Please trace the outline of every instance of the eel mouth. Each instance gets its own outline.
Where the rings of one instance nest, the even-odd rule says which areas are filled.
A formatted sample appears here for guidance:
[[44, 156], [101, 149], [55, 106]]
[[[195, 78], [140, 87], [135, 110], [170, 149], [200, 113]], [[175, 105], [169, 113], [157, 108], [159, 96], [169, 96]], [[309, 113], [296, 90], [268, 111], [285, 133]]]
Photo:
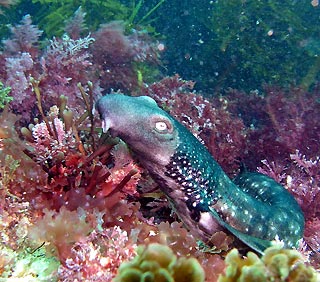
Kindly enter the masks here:
[[109, 128], [110, 130], [111, 124], [111, 120], [107, 118], [106, 118], [102, 120], [102, 128], [104, 133], [108, 132]]

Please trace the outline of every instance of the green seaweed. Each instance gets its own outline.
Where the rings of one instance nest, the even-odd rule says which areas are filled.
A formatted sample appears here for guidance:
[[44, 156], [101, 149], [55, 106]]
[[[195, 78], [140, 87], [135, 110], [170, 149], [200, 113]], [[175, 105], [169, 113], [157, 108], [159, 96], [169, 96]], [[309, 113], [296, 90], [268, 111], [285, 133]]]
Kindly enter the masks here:
[[166, 1], [164, 0], [160, 0], [157, 4], [148, 11], [138, 22], [138, 24], [143, 24], [146, 20], [146, 19], [150, 18], [151, 15]]
[[0, 80], [0, 109], [3, 109], [7, 103], [8, 103], [13, 100], [13, 97], [9, 96], [10, 90], [11, 92], [11, 87], [5, 87], [3, 83]]
[[[210, 18], [202, 22], [215, 34], [213, 42], [215, 48], [221, 55], [227, 65], [227, 71], [217, 79], [217, 83], [221, 85], [227, 80], [232, 86], [247, 88], [260, 87], [262, 83], [278, 84], [286, 86], [295, 83], [300, 84], [307, 88], [319, 78], [320, 69], [315, 54], [311, 54], [308, 49], [312, 38], [317, 38], [320, 30], [319, 25], [313, 23], [317, 22], [317, 12], [312, 6], [302, 2], [282, 1], [248, 1], [233, 0], [229, 1], [220, 1], [214, 4]], [[320, 48], [314, 52], [320, 56]]]
[[88, 30], [92, 31], [97, 30], [100, 24], [106, 23], [112, 21], [121, 21], [125, 22], [127, 32], [132, 28], [139, 26], [140, 29], [144, 29], [152, 33], [156, 33], [154, 27], [150, 24], [155, 20], [154, 16], [155, 12], [166, 0], [161, 0], [153, 5], [143, 0], [135, 1], [108, 0], [104, 1], [100, 0], [80, 0], [76, 1], [72, 0], [59, 1], [51, 0], [30, 0], [26, 1], [20, 1], [16, 6], [6, 9], [6, 14], [0, 18], [1, 27], [0, 28], [0, 33], [4, 37], [8, 30], [6, 25], [19, 20], [26, 14], [30, 14], [33, 20], [44, 33], [45, 37], [50, 38], [54, 36], [62, 37], [66, 22], [72, 17], [75, 12], [80, 6], [85, 15], [85, 23]]
[[141, 11], [144, 6], [144, 0], [138, 0], [140, 1], [136, 5], [135, 1], [133, 1], [131, 9], [131, 14], [128, 19], [125, 20], [126, 24], [126, 28], [127, 30], [134, 27], [135, 26], [144, 26], [145, 29], [150, 33], [156, 33], [155, 28], [150, 24], [157, 20], [151, 16], [154, 15], [157, 10], [166, 0], [160, 0], [146, 12], [146, 14], [139, 16], [142, 12]]
[[39, 7], [38, 11], [33, 16], [41, 29], [43, 29], [48, 37], [57, 36], [61, 36], [64, 31], [65, 22], [69, 19], [80, 6], [86, 14], [85, 18], [86, 24], [90, 30], [96, 30], [101, 23], [105, 23], [114, 20], [123, 20], [127, 18], [130, 13], [130, 8], [126, 6], [117, 0], [105, 0], [107, 1], [95, 0], [91, 1], [85, 0], [76, 1], [70, 0], [63, 1], [45, 0], [32, 0], [32, 3]]
[[159, 32], [165, 30], [167, 47], [166, 58], [170, 63], [168, 67], [169, 71], [176, 71], [183, 77], [196, 81], [196, 88], [207, 91], [231, 88], [247, 90], [262, 89], [262, 84], [270, 84], [284, 86], [296, 85], [311, 88], [320, 78], [320, 67], [317, 59], [320, 55], [320, 46], [319, 41], [320, 27], [318, 23], [319, 7], [313, 7], [310, 2], [283, 0], [285, 1], [245, 1], [241, 0], [219, 1], [205, 1], [191, 0], [187, 3], [179, 2], [171, 4], [170, 8], [166, 6], [166, 13], [162, 13], [156, 27]]

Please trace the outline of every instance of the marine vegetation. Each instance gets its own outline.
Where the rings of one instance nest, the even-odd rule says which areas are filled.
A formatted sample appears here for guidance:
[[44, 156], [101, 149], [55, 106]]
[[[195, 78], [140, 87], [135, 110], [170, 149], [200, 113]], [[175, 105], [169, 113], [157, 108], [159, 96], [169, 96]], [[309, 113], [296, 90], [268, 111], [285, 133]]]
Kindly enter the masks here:
[[[42, 0], [33, 0], [21, 1], [17, 0], [11, 2], [12, 7], [5, 10], [6, 16], [1, 20], [4, 22], [12, 18], [18, 20], [17, 15], [22, 16], [26, 14], [31, 14], [33, 18], [38, 24], [48, 38], [55, 36], [62, 36], [65, 30], [65, 25], [73, 15], [80, 9], [84, 14], [78, 13], [78, 19], [83, 21], [83, 28], [90, 30], [96, 30], [101, 23], [113, 21], [124, 21], [127, 32], [135, 28], [143, 29], [151, 33], [156, 33], [155, 29], [150, 23], [155, 20], [154, 13], [165, 1], [161, 0], [151, 5], [142, 0], [138, 1], [129, 1], [129, 2], [118, 0], [108, 0], [104, 1], [94, 0], [86, 1], [88, 0], [74, 1], [70, 0], [64, 1]], [[0, 28], [5, 32], [5, 27]], [[23, 11], [22, 15], [19, 11]]]
[[169, 247], [164, 245], [154, 243], [147, 246], [140, 246], [137, 250], [137, 256], [132, 260], [126, 263], [122, 263], [114, 280], [114, 282], [129, 282], [152, 281], [156, 282], [159, 281], [171, 281], [182, 282], [186, 281], [195, 282], [204, 282], [204, 272], [198, 261], [194, 258], [189, 258], [183, 257], [177, 258]]
[[[180, 273], [198, 273], [200, 281], [214, 282], [243, 275], [247, 262], [254, 262], [253, 275], [257, 275], [255, 265], [272, 268], [276, 260], [282, 267], [279, 275], [284, 279], [299, 269], [308, 275], [305, 281], [313, 281], [320, 264], [320, 228], [319, 213], [320, 181], [319, 177], [320, 161], [318, 119], [320, 115], [320, 87], [308, 92], [303, 88], [267, 86], [261, 90], [247, 93], [236, 89], [229, 89], [215, 95], [193, 91], [196, 82], [182, 79], [178, 75], [167, 77], [158, 71], [157, 76], [147, 77], [139, 71], [148, 67], [159, 71], [162, 60], [157, 41], [139, 30], [127, 35], [124, 25], [117, 22], [106, 23], [91, 31], [83, 29], [83, 13], [80, 9], [67, 23], [62, 36], [43, 38], [44, 34], [32, 20], [32, 16], [24, 15], [20, 23], [11, 25], [9, 36], [2, 39], [0, 58], [0, 79], [5, 99], [0, 117], [0, 280], [67, 281], [117, 281], [125, 276], [148, 277], [160, 274], [151, 267], [159, 264], [159, 254], [165, 253], [167, 260], [160, 273], [171, 281], [180, 281]], [[102, 131], [102, 124], [98, 113], [93, 111], [96, 103], [103, 95], [116, 95], [117, 91], [132, 96], [150, 96], [159, 106], [185, 126], [205, 146], [229, 177], [234, 178], [242, 169], [264, 173], [285, 187], [302, 209], [306, 223], [302, 241], [296, 249], [266, 249], [261, 258], [224, 227], [211, 235], [211, 245], [206, 245], [185, 226], [173, 211], [177, 206], [172, 206], [150, 174], [137, 159], [130, 147], [123, 140]], [[275, 272], [260, 275], [261, 280], [272, 281]], [[293, 267], [285, 267], [289, 257], [295, 260]], [[231, 269], [237, 269], [234, 277]], [[149, 256], [156, 249], [156, 255]], [[121, 113], [125, 117], [126, 110]]]
[[[307, 89], [315, 85], [319, 79], [320, 71], [320, 55], [319, 34], [320, 28], [318, 24], [319, 8], [318, 1], [311, 1], [307, 2], [286, 0], [280, 1], [247, 1], [241, 0], [219, 1], [208, 1], [191, 0], [184, 2], [166, 2], [155, 15], [160, 19], [156, 22], [157, 31], [166, 35], [167, 50], [164, 59], [170, 62], [167, 66], [170, 73], [177, 70], [181, 76], [197, 81], [196, 89], [200, 89], [207, 93], [209, 88], [216, 92], [230, 87], [249, 91], [257, 89], [261, 90], [264, 84], [279, 85], [283, 87], [294, 85]], [[166, 23], [169, 17], [171, 24]]]
[[312, 268], [305, 265], [304, 262], [304, 257], [296, 250], [283, 249], [280, 243], [265, 250], [265, 254], [260, 258], [254, 253], [248, 252], [247, 256], [243, 258], [239, 257], [239, 253], [237, 249], [231, 250], [226, 257], [225, 260], [227, 267], [224, 275], [219, 277], [218, 282], [237, 282], [244, 281], [249, 282], [288, 281], [292, 282], [307, 281], [314, 282], [319, 281], [319, 275]]
[[11, 90], [11, 88], [9, 87], [5, 87], [1, 81], [0, 84], [0, 109], [3, 109], [5, 105], [9, 102], [13, 100], [13, 99], [9, 94]]

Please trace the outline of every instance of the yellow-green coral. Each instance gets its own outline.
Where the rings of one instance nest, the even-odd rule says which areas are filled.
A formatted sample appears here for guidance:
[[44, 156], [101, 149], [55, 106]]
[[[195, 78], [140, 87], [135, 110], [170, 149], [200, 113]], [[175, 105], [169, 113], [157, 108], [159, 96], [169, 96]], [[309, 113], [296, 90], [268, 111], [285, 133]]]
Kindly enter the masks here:
[[169, 247], [161, 244], [154, 243], [147, 246], [140, 246], [137, 251], [138, 255], [131, 261], [122, 263], [119, 268], [117, 277], [112, 281], [117, 282], [138, 282], [142, 281], [155, 282], [199, 282], [204, 281], [204, 271], [197, 260], [194, 258], [187, 258], [183, 257], [177, 258]]
[[237, 248], [230, 251], [225, 260], [227, 267], [224, 275], [221, 275], [218, 280], [220, 282], [268, 282], [274, 281], [283, 282], [320, 282], [320, 276], [312, 267], [305, 265], [302, 255], [297, 250], [289, 249], [283, 249], [278, 245], [266, 249], [265, 253], [260, 259], [256, 254], [249, 252], [246, 257], [242, 258], [240, 257]]

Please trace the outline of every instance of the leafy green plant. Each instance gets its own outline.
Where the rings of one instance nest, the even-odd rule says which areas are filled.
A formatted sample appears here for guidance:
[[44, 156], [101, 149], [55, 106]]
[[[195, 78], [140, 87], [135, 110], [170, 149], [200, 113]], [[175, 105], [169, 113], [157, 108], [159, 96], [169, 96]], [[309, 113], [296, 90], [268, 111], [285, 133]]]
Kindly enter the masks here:
[[5, 105], [6, 104], [13, 100], [13, 97], [9, 96], [10, 90], [11, 92], [11, 87], [5, 87], [3, 83], [1, 81], [0, 83], [0, 109], [3, 109]]

